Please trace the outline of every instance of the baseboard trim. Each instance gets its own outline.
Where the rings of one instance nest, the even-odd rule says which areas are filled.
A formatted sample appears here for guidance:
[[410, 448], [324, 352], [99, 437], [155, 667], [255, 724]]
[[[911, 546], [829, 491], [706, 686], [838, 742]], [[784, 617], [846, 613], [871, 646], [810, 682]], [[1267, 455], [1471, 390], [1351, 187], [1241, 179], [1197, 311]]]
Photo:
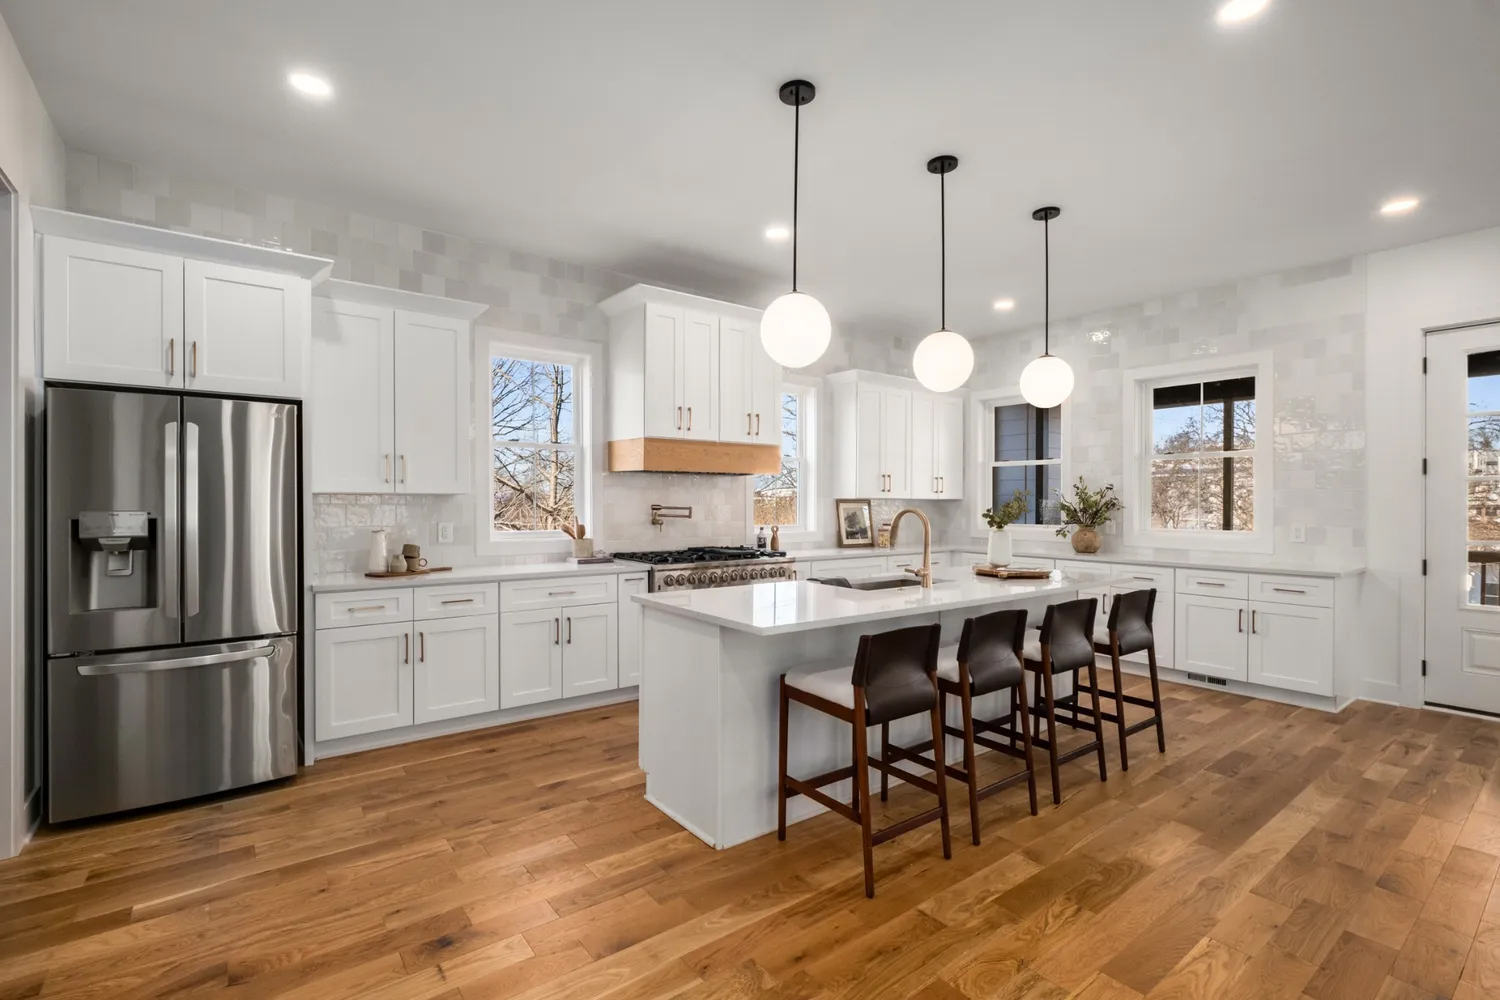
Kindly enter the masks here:
[[[1158, 666], [1159, 678], [1176, 684], [1213, 691], [1226, 692], [1260, 700], [1271, 701], [1303, 708], [1308, 708], [1336, 715], [1358, 698], [1340, 703], [1337, 698], [1314, 695], [1231, 680], [1223, 685], [1207, 683], [1190, 679], [1185, 672], [1173, 668]], [[1121, 660], [1122, 671], [1137, 676], [1149, 676], [1149, 667]]]

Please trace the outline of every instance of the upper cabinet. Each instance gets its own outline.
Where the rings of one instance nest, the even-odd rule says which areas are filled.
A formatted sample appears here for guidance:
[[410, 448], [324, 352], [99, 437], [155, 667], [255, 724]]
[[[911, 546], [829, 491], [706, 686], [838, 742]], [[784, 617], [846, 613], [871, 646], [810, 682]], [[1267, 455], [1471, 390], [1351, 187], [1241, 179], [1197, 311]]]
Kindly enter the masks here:
[[963, 499], [963, 396], [928, 393], [914, 380], [866, 372], [851, 371], [829, 376], [832, 402], [834, 453], [834, 491], [839, 496], [902, 499]]
[[40, 240], [43, 374], [48, 379], [296, 398], [303, 396], [309, 339], [312, 280], [325, 274], [332, 263], [325, 259], [35, 207], [31, 216]]
[[313, 325], [311, 375], [307, 418], [310, 490], [317, 493], [459, 494], [470, 491], [472, 451], [471, 321], [487, 308], [483, 305], [332, 280], [319, 288]]
[[609, 410], [610, 470], [736, 473], [773, 472], [779, 467], [781, 371], [760, 346], [758, 310], [638, 284], [600, 304], [610, 321]]

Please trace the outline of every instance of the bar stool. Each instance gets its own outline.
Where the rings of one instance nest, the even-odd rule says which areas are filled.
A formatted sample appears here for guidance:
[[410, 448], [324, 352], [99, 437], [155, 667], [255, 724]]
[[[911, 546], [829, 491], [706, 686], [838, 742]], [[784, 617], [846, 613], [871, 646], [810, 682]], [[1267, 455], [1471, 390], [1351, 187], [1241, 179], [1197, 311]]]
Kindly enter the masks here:
[[[958, 645], [939, 648], [937, 672], [940, 711], [945, 734], [963, 739], [964, 748], [963, 768], [946, 764], [946, 773], [968, 785], [972, 842], [980, 845], [979, 801], [1024, 780], [1028, 786], [1031, 814], [1037, 815], [1037, 797], [1022, 660], [1026, 626], [1026, 610], [1003, 610], [965, 621]], [[1024, 761], [1025, 769], [980, 787], [975, 763], [976, 745]], [[972, 699], [1009, 689], [1011, 710], [1000, 720], [975, 719]], [[911, 759], [930, 764], [922, 755], [932, 748], [930, 741], [911, 747], [890, 746], [887, 727], [882, 726], [883, 760]], [[960, 698], [963, 728], [947, 725], [946, 699], [950, 694]], [[881, 798], [887, 798], [886, 775], [882, 772]], [[991, 739], [991, 735], [1007, 739], [1007, 744]]]
[[[1093, 698], [1093, 721], [1091, 726], [1080, 718], [1077, 703], [1078, 689], [1061, 701], [1064, 708], [1071, 706], [1071, 717], [1057, 715], [1059, 700], [1054, 697], [1054, 675], [1067, 672], [1076, 673], [1087, 668], [1091, 688], [1098, 688], [1093, 631], [1098, 598], [1087, 598], [1050, 605], [1046, 610], [1038, 638], [1027, 641], [1023, 651], [1024, 666], [1038, 675], [1037, 685], [1047, 721], [1047, 738], [1033, 737], [1033, 744], [1048, 750], [1054, 803], [1061, 803], [1059, 765], [1093, 752], [1097, 753], [1101, 781], [1108, 781], [1098, 700]], [[1059, 722], [1076, 729], [1093, 731], [1093, 740], [1062, 755], [1058, 753], [1056, 728]]]
[[[1152, 624], [1156, 590], [1152, 588], [1122, 593], [1116, 596], [1109, 613], [1105, 631], [1093, 633], [1095, 651], [1111, 656], [1114, 691], [1096, 691], [1093, 685], [1076, 685], [1075, 690], [1090, 693], [1097, 708], [1100, 698], [1113, 698], [1116, 709], [1115, 713], [1099, 712], [1105, 722], [1115, 722], [1118, 732], [1122, 770], [1128, 770], [1127, 736], [1155, 726], [1157, 732], [1159, 752], [1166, 752], [1163, 716]], [[1143, 651], [1147, 654], [1152, 697], [1148, 699], [1123, 693], [1121, 657]], [[1153, 716], [1127, 726], [1123, 709], [1126, 703], [1153, 709]]]
[[[786, 840], [786, 803], [789, 795], [804, 795], [861, 826], [866, 897], [874, 898], [873, 847], [936, 819], [940, 821], [944, 859], [952, 858], [936, 672], [941, 626], [932, 624], [861, 636], [854, 665], [807, 673], [789, 672], [780, 676], [779, 721], [778, 840]], [[853, 731], [853, 765], [805, 779], [792, 778], [787, 772], [789, 703], [793, 701], [850, 723]], [[935, 748], [933, 761], [919, 758], [924, 766], [934, 769], [933, 781], [868, 755], [867, 727], [921, 714], [929, 714]], [[890, 774], [937, 796], [937, 807], [873, 832], [868, 768], [875, 767], [885, 777]], [[820, 787], [852, 777], [855, 783], [851, 804], [843, 803], [822, 792]]]

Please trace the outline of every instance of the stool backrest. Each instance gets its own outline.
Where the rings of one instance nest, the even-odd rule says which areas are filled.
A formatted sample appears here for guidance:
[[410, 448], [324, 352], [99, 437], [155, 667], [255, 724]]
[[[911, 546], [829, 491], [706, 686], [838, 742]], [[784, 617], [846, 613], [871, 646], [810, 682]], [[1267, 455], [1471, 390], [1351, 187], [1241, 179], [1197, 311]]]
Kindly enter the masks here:
[[935, 675], [940, 637], [940, 625], [934, 624], [898, 629], [861, 637], [852, 675], [853, 686], [863, 688], [868, 722], [873, 724], [930, 711], [936, 699]]
[[1152, 624], [1156, 592], [1155, 588], [1125, 592], [1116, 596], [1108, 617], [1108, 630], [1115, 635], [1121, 655], [1143, 651], [1151, 647], [1154, 643]]
[[1024, 675], [1022, 652], [1024, 645], [1027, 614], [1023, 608], [996, 612], [965, 620], [957, 653], [959, 662], [967, 665], [972, 694], [986, 694], [1018, 684]]
[[1040, 634], [1040, 643], [1049, 648], [1052, 673], [1057, 673], [1086, 668], [1094, 662], [1093, 632], [1098, 598], [1087, 598], [1050, 605], [1046, 610]]

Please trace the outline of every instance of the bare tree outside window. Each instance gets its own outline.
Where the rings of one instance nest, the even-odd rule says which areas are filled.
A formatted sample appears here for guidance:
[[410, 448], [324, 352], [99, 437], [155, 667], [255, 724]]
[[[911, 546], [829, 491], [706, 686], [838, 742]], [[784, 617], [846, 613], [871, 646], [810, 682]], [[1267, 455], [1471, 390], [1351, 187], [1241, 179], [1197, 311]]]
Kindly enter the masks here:
[[780, 471], [772, 475], [757, 475], [754, 480], [753, 520], [758, 525], [797, 526], [801, 519], [799, 481], [802, 459], [801, 396], [794, 392], [784, 392], [781, 396], [782, 438]]
[[1199, 530], [1246, 531], [1254, 530], [1254, 478], [1253, 457], [1256, 417], [1253, 376], [1207, 382], [1159, 387], [1153, 390], [1151, 484], [1151, 522], [1153, 528]]
[[555, 530], [576, 520], [576, 478], [579, 455], [574, 423], [574, 369], [572, 365], [510, 357], [493, 357], [491, 363], [492, 514], [495, 531], [526, 531]]

